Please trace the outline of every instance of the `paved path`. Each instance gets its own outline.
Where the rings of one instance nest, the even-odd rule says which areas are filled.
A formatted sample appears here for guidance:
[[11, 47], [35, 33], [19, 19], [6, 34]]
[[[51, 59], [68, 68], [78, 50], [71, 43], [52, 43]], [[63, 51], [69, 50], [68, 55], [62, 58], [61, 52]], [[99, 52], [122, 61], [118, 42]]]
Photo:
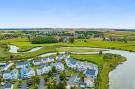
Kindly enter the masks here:
[[27, 89], [26, 79], [25, 81], [24, 79], [21, 89]]
[[43, 78], [41, 78], [39, 84], [39, 88], [37, 89], [44, 89], [44, 82], [45, 82]]

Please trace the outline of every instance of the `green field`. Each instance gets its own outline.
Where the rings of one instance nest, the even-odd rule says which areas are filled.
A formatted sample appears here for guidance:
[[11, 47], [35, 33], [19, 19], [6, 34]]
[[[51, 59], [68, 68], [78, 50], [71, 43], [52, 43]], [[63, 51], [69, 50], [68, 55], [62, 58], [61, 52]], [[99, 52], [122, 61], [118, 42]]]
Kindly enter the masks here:
[[135, 32], [125, 31], [106, 31], [108, 32], [104, 32], [103, 34], [108, 37], [110, 36], [117, 37], [127, 37], [128, 38], [135, 37]]
[[103, 59], [103, 55], [97, 55], [99, 54], [95, 55], [97, 54], [93, 55], [72, 55], [72, 57], [78, 60], [83, 61], [87, 61], [92, 62], [98, 65], [99, 69], [99, 72], [96, 83], [96, 89], [108, 89], [108, 75], [110, 71], [116, 68], [116, 66], [126, 60], [125, 59], [125, 58], [121, 56], [117, 55], [114, 56], [115, 58], [107, 60]]
[[71, 43], [61, 43], [63, 42], [59, 43], [55, 43], [41, 44], [31, 44], [27, 38], [19, 38], [15, 39], [5, 40], [1, 41], [1, 42], [15, 45], [19, 47], [20, 47], [20, 51], [27, 51], [34, 47], [41, 46], [79, 46], [83, 47], [85, 46], [90, 47], [94, 47], [107, 48], [120, 49], [122, 50], [135, 51], [135, 41], [128, 41], [128, 43], [124, 43], [119, 41], [109, 41], [97, 40], [91, 39], [87, 39], [86, 38], [87, 42], [84, 42], [85, 39], [76, 39], [74, 43], [73, 44]]
[[95, 49], [87, 48], [81, 47], [83, 48], [79, 47], [60, 47], [55, 49], [60, 52], [70, 51], [68, 52], [98, 52], [102, 49]]

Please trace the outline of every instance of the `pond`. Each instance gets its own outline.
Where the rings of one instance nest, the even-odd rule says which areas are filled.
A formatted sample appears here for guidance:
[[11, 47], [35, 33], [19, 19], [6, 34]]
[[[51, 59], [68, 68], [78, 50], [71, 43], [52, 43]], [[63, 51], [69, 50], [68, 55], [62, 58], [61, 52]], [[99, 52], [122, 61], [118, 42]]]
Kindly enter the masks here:
[[17, 53], [17, 51], [19, 48], [18, 47], [13, 45], [9, 45], [10, 49], [9, 50], [10, 53]]

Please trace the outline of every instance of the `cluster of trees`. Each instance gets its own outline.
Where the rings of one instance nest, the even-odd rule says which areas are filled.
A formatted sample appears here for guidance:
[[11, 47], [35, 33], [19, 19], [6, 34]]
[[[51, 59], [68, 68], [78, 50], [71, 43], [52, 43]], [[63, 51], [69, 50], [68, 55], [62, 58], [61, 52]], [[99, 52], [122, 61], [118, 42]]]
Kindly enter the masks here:
[[35, 86], [32, 88], [37, 89], [38, 89], [39, 82], [40, 80], [39, 76], [33, 76], [32, 78], [27, 81], [27, 84], [30, 88], [33, 84]]
[[10, 39], [20, 37], [21, 36], [21, 32], [15, 32], [13, 33], [8, 33], [2, 34], [4, 33], [0, 34], [0, 40]]
[[125, 37], [114, 37], [110, 36], [110, 38], [109, 36], [107, 40], [104, 36], [103, 39], [103, 40], [112, 41], [120, 41], [126, 43], [127, 43], [129, 39]]
[[66, 75], [64, 71], [60, 73], [60, 77], [59, 75], [60, 80], [58, 84], [56, 82], [56, 78], [52, 77], [53, 73], [56, 73], [56, 71], [55, 67], [53, 67], [51, 72], [48, 73], [44, 78], [45, 82], [47, 85], [48, 86], [47, 89], [66, 89], [67, 82], [66, 81]]
[[91, 37], [102, 37], [103, 35], [103, 33], [102, 32], [94, 31], [77, 31], [74, 33], [81, 34], [77, 37], [80, 39], [89, 39]]
[[124, 58], [120, 55], [116, 54], [107, 53], [103, 55], [103, 59], [108, 60], [114, 59], [112, 60], [116, 59], [119, 59]]
[[37, 44], [50, 43], [55, 43], [59, 42], [57, 39], [51, 36], [35, 36], [37, 37], [32, 37], [30, 40], [32, 44]]

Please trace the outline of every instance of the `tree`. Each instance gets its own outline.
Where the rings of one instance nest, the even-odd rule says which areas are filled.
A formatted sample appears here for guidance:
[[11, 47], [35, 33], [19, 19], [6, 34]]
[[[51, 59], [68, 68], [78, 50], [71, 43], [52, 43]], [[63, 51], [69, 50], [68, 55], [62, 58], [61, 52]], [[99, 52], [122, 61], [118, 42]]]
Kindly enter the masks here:
[[82, 71], [81, 73], [80, 71], [79, 75], [81, 80], [83, 81], [85, 76]]
[[74, 41], [74, 38], [70, 38], [69, 41], [70, 43], [74, 43], [75, 39]]
[[103, 54], [101, 49], [99, 52], [99, 55], [102, 55]]
[[87, 42], [87, 40], [84, 40], [84, 42]]
[[56, 73], [57, 72], [56, 67], [53, 66], [52, 69], [52, 73]]
[[57, 39], [51, 36], [36, 36], [37, 37], [33, 37], [31, 40], [31, 43], [34, 44], [38, 44], [51, 43], [57, 43], [59, 41]]
[[59, 75], [61, 81], [65, 80], [66, 79], [66, 75], [64, 71], [60, 73], [60, 77]]
[[126, 37], [124, 37], [123, 40], [124, 43], [127, 43], [128, 41]]

